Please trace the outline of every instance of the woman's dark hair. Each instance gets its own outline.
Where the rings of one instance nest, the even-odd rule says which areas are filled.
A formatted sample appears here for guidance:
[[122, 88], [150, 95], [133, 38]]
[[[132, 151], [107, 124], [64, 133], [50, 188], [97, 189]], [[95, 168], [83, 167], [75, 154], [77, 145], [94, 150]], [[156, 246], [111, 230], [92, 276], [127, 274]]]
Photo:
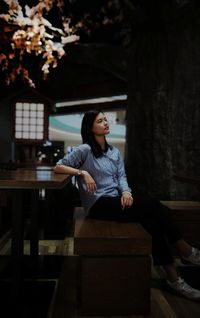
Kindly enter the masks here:
[[95, 122], [95, 119], [99, 113], [104, 113], [103, 111], [99, 110], [90, 110], [92, 111], [87, 111], [84, 115], [82, 121], [81, 130], [82, 142], [87, 144], [90, 145], [90, 146], [95, 157], [99, 157], [102, 156], [103, 152], [108, 150], [109, 145], [108, 144], [106, 140], [105, 141], [105, 150], [103, 151], [101, 147], [97, 142], [92, 131], [94, 120]]

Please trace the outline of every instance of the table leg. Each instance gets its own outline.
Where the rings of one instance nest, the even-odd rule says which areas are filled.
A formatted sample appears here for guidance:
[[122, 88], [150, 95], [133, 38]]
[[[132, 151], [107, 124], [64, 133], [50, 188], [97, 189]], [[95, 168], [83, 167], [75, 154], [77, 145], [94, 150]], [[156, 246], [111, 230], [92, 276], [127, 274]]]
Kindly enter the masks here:
[[23, 246], [24, 248], [23, 240], [24, 238], [23, 223], [22, 192], [19, 188], [12, 191], [12, 195], [13, 193], [11, 207], [12, 205], [12, 219], [11, 240], [12, 238], [11, 245], [11, 300], [17, 312], [20, 307], [21, 301], [22, 279], [23, 252]]
[[31, 221], [30, 228], [30, 254], [32, 257], [36, 257], [38, 256], [39, 246], [39, 222], [38, 218], [39, 208], [39, 190], [37, 189], [35, 189], [31, 191], [31, 200], [30, 217]]

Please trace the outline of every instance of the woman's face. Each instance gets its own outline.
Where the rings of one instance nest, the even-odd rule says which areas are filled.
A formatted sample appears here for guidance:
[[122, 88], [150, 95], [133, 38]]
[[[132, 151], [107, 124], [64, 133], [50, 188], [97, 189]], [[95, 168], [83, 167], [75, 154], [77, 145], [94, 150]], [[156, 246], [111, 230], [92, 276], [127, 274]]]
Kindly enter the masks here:
[[93, 135], [100, 136], [104, 136], [110, 132], [109, 128], [109, 124], [107, 119], [104, 113], [99, 113], [96, 117], [93, 124], [92, 131], [95, 134]]

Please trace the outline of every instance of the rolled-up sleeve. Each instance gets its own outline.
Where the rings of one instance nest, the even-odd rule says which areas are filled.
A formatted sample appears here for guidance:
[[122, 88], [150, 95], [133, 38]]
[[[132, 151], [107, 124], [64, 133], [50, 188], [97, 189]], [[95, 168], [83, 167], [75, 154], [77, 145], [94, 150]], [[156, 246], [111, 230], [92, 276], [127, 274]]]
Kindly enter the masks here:
[[87, 145], [81, 145], [77, 147], [74, 147], [72, 151], [64, 156], [63, 158], [59, 160], [56, 164], [59, 165], [64, 165], [79, 169], [83, 163], [84, 162], [87, 155], [89, 149]]

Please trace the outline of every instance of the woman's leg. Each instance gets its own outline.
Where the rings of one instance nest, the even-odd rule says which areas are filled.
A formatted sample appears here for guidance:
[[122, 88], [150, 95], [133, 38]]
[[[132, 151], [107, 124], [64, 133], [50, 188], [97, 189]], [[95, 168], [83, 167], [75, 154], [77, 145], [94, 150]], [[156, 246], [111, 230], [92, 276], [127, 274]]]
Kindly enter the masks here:
[[115, 221], [119, 220], [119, 221], [124, 219], [125, 215], [125, 214], [121, 213], [123, 212], [121, 206], [121, 201], [120, 197], [102, 197], [98, 199], [92, 207], [89, 212], [89, 217], [94, 218], [100, 219], [115, 220]]
[[181, 239], [177, 241], [174, 245], [177, 250], [178, 251], [180, 256], [185, 257], [186, 257], [190, 256], [192, 248], [190, 244], [185, 241], [184, 239]]
[[177, 270], [175, 266], [174, 267], [174, 263], [170, 264], [169, 264], [162, 266], [164, 270], [166, 275], [166, 279], [171, 282], [172, 282], [172, 283], [177, 281], [179, 276], [177, 272]]
[[134, 201], [132, 206], [131, 209], [132, 209], [135, 216], [140, 220], [145, 223], [145, 226], [149, 224], [150, 224], [150, 229], [153, 223], [156, 228], [157, 226], [166, 237], [168, 241], [168, 242], [173, 244], [177, 242], [181, 239], [183, 239], [182, 235], [179, 231], [177, 227], [172, 221], [168, 214], [169, 209], [163, 205], [157, 200], [149, 196], [143, 196], [135, 195]]
[[[152, 214], [155, 212], [150, 213], [150, 205], [152, 205], [152, 201], [142, 200], [136, 200], [131, 208], [122, 211], [120, 197], [101, 197], [94, 205], [90, 210], [89, 217], [102, 219], [117, 220], [124, 220], [130, 222], [139, 221], [144, 227], [152, 236], [152, 254], [155, 266], [156, 265], [170, 264], [173, 263], [173, 258], [166, 238], [164, 234], [163, 227], [159, 223], [156, 216], [152, 217]], [[152, 212], [154, 207], [151, 207]]]
[[180, 256], [184, 259], [189, 261], [196, 265], [200, 265], [200, 251], [196, 248], [192, 247], [188, 242], [186, 242], [182, 235], [179, 231], [177, 227], [174, 223], [169, 216], [169, 209], [158, 201], [148, 196], [140, 198], [136, 196], [135, 202], [132, 207], [137, 211], [138, 217], [143, 225], [148, 231], [152, 231], [152, 224], [153, 224], [162, 231], [164, 235], [167, 239], [169, 244], [173, 246], [177, 251]]

